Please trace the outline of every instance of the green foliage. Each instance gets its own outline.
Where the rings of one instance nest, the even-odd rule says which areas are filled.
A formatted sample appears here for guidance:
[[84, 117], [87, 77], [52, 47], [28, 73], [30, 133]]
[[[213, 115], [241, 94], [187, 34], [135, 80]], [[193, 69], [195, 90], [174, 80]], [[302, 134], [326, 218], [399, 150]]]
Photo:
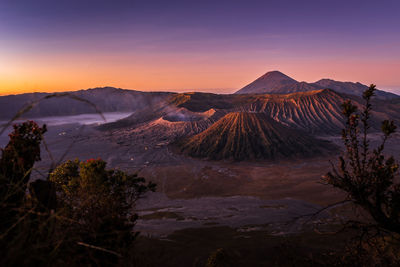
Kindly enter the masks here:
[[[48, 180], [37, 180], [28, 184], [34, 163], [40, 159], [40, 145], [47, 127], [41, 127], [31, 121], [14, 126], [14, 130], [10, 135], [9, 144], [2, 150], [2, 156], [0, 160], [0, 266], [86, 265], [97, 266], [121, 264], [125, 260], [137, 234], [133, 231], [137, 216], [134, 211], [135, 203], [144, 193], [155, 190], [155, 183], [146, 183], [144, 178], [128, 174], [122, 171], [106, 169], [106, 162], [99, 159], [82, 162], [78, 160], [66, 162], [55, 168], [49, 175]], [[29, 188], [29, 194], [25, 191]]]
[[365, 107], [361, 112], [357, 112], [357, 108], [349, 100], [343, 104], [343, 113], [346, 119], [346, 126], [342, 133], [342, 137], [345, 147], [345, 154], [339, 158], [339, 166], [334, 168], [331, 172], [327, 173], [326, 178], [327, 183], [346, 192], [349, 200], [363, 208], [372, 218], [378, 228], [391, 232], [400, 233], [400, 184], [396, 177], [398, 173], [399, 166], [393, 157], [386, 157], [383, 153], [386, 142], [391, 135], [395, 132], [396, 128], [393, 121], [386, 120], [382, 122], [382, 141], [375, 149], [371, 150], [368, 136], [369, 122], [372, 106], [370, 102], [375, 90], [375, 85], [371, 85], [364, 93]]
[[[155, 190], [155, 184], [151, 183], [145, 184], [145, 179], [137, 176], [136, 174], [130, 175], [118, 170], [106, 170], [106, 162], [100, 159], [81, 162], [79, 160], [69, 161], [57, 167], [50, 175], [49, 180], [56, 185], [57, 199], [60, 204], [59, 214], [69, 219], [65, 224], [79, 237], [78, 241], [116, 251], [120, 254], [124, 254], [131, 244], [136, 236], [133, 232], [134, 225], [137, 218], [136, 214], [132, 213], [136, 200], [146, 192]], [[74, 221], [78, 223], [68, 223]]]

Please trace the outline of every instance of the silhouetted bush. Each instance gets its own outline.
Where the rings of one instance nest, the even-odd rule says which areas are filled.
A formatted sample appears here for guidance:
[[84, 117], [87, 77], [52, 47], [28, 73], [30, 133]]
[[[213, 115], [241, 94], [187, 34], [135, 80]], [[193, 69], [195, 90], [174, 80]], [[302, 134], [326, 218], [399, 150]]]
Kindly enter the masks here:
[[386, 120], [382, 122], [382, 141], [375, 149], [371, 150], [368, 135], [372, 106], [370, 102], [375, 92], [375, 85], [371, 85], [363, 94], [365, 105], [362, 111], [358, 113], [358, 108], [349, 101], [343, 102], [343, 113], [346, 119], [346, 126], [342, 133], [342, 139], [345, 146], [344, 155], [339, 157], [339, 166], [334, 168], [324, 177], [327, 183], [344, 191], [347, 195], [346, 199], [357, 207], [361, 207], [369, 217], [366, 221], [348, 221], [346, 225], [358, 230], [359, 234], [353, 243], [349, 244], [348, 250], [343, 256], [342, 261], [356, 266], [387, 266], [400, 263], [399, 253], [400, 249], [399, 237], [400, 231], [400, 182], [397, 177], [399, 166], [392, 156], [386, 157], [383, 153], [387, 140], [395, 132], [396, 127], [393, 121]]
[[136, 174], [130, 175], [118, 170], [106, 170], [106, 162], [100, 159], [95, 160], [94, 159], [84, 162], [76, 161], [69, 161], [57, 167], [50, 175], [49, 180], [55, 184], [57, 195], [57, 200], [60, 207], [58, 214], [69, 219], [62, 222], [64, 228], [68, 228], [76, 237], [76, 241], [83, 245], [94, 246], [106, 249], [115, 252], [110, 254], [103, 251], [97, 251], [96, 254], [114, 255], [118, 254], [122, 256], [128, 252], [137, 234], [133, 232], [133, 228], [137, 219], [137, 215], [132, 210], [137, 199], [146, 192], [155, 189], [155, 184], [151, 183], [145, 184], [145, 179], [137, 176]]
[[0, 161], [0, 197], [3, 204], [19, 206], [24, 199], [27, 186], [34, 163], [40, 159], [40, 144], [46, 131], [46, 126], [44, 125], [41, 129], [34, 121], [29, 121], [22, 124], [13, 126], [14, 130], [10, 135], [9, 133], [10, 140], [7, 146], [1, 150], [2, 155]]
[[395, 176], [398, 172], [399, 166], [393, 157], [386, 158], [383, 153], [387, 139], [395, 132], [396, 128], [393, 121], [386, 120], [382, 122], [382, 130], [383, 136], [381, 144], [376, 148], [371, 151], [369, 147], [368, 132], [371, 113], [371, 106], [370, 102], [375, 90], [375, 85], [371, 85], [363, 94], [366, 104], [360, 115], [357, 112], [357, 108], [349, 100], [343, 104], [343, 113], [346, 118], [346, 127], [342, 132], [342, 137], [345, 147], [345, 154], [339, 158], [340, 164], [326, 175], [326, 181], [330, 184], [346, 192], [349, 200], [365, 209], [380, 228], [400, 234], [400, 182], [395, 180]]
[[2, 151], [2, 156], [0, 160], [0, 203], [1, 207], [0, 240], [0, 266], [9, 266], [79, 265], [100, 266], [126, 263], [128, 251], [132, 249], [133, 242], [138, 234], [133, 231], [137, 216], [134, 212], [135, 202], [146, 192], [155, 190], [155, 183], [145, 183], [145, 179], [135, 175], [129, 175], [122, 171], [106, 169], [106, 162], [99, 159], [82, 162], [78, 160], [66, 162], [55, 168], [49, 175], [48, 180], [37, 180], [28, 184], [34, 163], [40, 159], [40, 144], [46, 131], [46, 126], [41, 127], [31, 121], [19, 125], [15, 125], [8, 144]]

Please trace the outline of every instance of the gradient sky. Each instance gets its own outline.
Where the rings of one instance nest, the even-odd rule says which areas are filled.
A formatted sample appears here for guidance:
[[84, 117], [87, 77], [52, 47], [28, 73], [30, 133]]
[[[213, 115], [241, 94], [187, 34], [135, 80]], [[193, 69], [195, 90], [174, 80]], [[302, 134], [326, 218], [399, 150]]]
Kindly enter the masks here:
[[53, 91], [74, 90], [102, 86], [112, 86], [139, 90], [206, 91], [225, 93], [233, 92], [270, 70], [279, 70], [298, 80], [311, 82], [323, 78], [377, 84], [379, 88], [400, 93], [400, 1], [304, 0], [250, 1], [200, 0], [196, 1], [152, 0], [141, 1], [115, 0], [0, 0], [0, 94], [17, 93], [36, 91]]

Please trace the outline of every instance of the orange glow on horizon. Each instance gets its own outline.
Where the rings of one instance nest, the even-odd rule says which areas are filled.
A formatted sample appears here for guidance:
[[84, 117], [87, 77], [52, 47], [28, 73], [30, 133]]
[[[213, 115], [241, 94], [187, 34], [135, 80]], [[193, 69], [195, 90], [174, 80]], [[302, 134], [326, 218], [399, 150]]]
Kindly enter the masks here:
[[0, 95], [25, 93], [30, 92], [49, 92], [68, 91], [107, 86], [146, 91], [205, 91], [217, 93], [232, 93], [251, 82], [267, 71], [278, 70], [299, 81], [313, 82], [323, 78], [331, 78], [336, 80], [358, 82], [366, 84], [375, 83], [382, 88], [398, 85], [397, 72], [400, 67], [400, 63], [393, 60], [370, 62], [347, 60], [323, 60], [305, 61], [301, 59], [292, 59], [286, 58], [270, 60], [262, 59], [247, 59], [242, 55], [229, 58], [207, 57], [203, 55], [184, 55], [179, 56], [172, 54], [168, 55], [127, 55], [126, 57], [119, 55], [74, 54], [68, 55], [4, 56], [0, 62]]

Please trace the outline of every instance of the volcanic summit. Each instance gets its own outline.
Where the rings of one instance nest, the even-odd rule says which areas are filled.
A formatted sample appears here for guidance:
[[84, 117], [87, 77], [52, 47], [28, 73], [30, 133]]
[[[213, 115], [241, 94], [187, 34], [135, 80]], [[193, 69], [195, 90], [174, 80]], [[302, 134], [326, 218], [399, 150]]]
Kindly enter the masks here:
[[[235, 94], [285, 94], [299, 92], [304, 92], [325, 89], [332, 89], [339, 93], [361, 96], [364, 91], [369, 87], [360, 83], [346, 82], [337, 81], [330, 79], [322, 79], [313, 83], [299, 82], [279, 71], [270, 71], [260, 77], [236, 92]], [[380, 90], [376, 90], [376, 97], [383, 99], [388, 99], [399, 98], [398, 95]]]
[[290, 86], [288, 87], [294, 86], [299, 82], [282, 73], [278, 71], [272, 71], [268, 72], [251, 83], [243, 88], [236, 92], [236, 94], [251, 94], [270, 93], [280, 88]]

